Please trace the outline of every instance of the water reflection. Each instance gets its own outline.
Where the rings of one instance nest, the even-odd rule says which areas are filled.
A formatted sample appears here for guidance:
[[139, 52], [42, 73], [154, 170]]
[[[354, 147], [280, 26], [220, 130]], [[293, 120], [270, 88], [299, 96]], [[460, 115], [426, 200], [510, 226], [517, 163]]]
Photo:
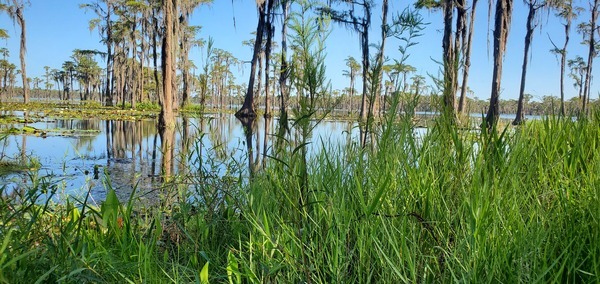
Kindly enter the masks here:
[[175, 131], [174, 122], [166, 122], [166, 124], [173, 124], [173, 126], [161, 128], [159, 131], [159, 134], [161, 142], [161, 152], [162, 156], [161, 163], [161, 177], [163, 182], [169, 180], [174, 173], [174, 149]]
[[[223, 176], [231, 173], [231, 165], [247, 165], [245, 176], [249, 177], [265, 166], [269, 158], [274, 138], [273, 132], [277, 119], [258, 119], [240, 122], [231, 114], [216, 114], [197, 118], [183, 117], [178, 119], [175, 130], [158, 133], [155, 120], [119, 121], [91, 119], [49, 120], [27, 124], [47, 132], [47, 136], [25, 135], [11, 135], [3, 143], [3, 156], [8, 157], [35, 157], [42, 166], [37, 175], [47, 177], [59, 187], [57, 202], [68, 195], [81, 197], [89, 191], [93, 200], [104, 200], [108, 186], [114, 188], [121, 200], [127, 200], [135, 186], [141, 199], [152, 200], [156, 196], [164, 177], [177, 175], [190, 178], [189, 186], [198, 186], [206, 175]], [[314, 129], [313, 137], [328, 142], [342, 144], [357, 140], [356, 126], [352, 123], [340, 121], [325, 121]], [[11, 190], [25, 187], [22, 173], [0, 177], [0, 186], [5, 185]], [[316, 153], [321, 144], [316, 142], [317, 146], [309, 145], [308, 153]]]
[[[259, 137], [258, 131], [256, 131], [256, 119], [253, 117], [241, 117], [238, 118], [242, 125], [244, 133], [246, 149], [248, 164], [248, 169], [250, 178], [252, 178], [257, 170], [260, 159], [259, 159], [258, 155], [260, 152], [258, 146]], [[255, 138], [257, 147], [256, 152], [253, 146], [253, 141]], [[252, 137], [256, 132], [256, 138]]]
[[190, 132], [190, 119], [187, 117], [182, 117], [181, 128], [181, 135], [178, 158], [178, 163], [179, 161], [178, 167], [180, 175], [186, 176], [190, 174], [189, 168], [187, 166], [189, 159], [188, 159], [190, 148], [192, 144], [193, 137]]
[[266, 161], [270, 151], [269, 150], [271, 146], [270, 142], [270, 138], [274, 135], [271, 133], [272, 125], [271, 125], [273, 120], [271, 116], [265, 118], [264, 123], [263, 139], [262, 164], [263, 169], [266, 165]]

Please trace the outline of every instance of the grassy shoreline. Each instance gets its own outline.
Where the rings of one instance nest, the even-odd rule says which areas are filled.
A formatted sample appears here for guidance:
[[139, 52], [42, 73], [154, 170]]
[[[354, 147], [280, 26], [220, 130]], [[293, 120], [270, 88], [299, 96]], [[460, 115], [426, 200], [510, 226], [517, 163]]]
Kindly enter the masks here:
[[[45, 103], [33, 102], [26, 104], [18, 102], [6, 102], [0, 107], [0, 111], [29, 111], [30, 114], [27, 119], [19, 117], [9, 116], [4, 115], [0, 116], [0, 124], [11, 123], [30, 123], [45, 117], [78, 119], [76, 118], [88, 118], [92, 117], [101, 119], [128, 120], [151, 119], [156, 119], [160, 111], [160, 105], [153, 103], [138, 103], [136, 108], [132, 109], [130, 105], [123, 106], [104, 106], [97, 102], [92, 101], [77, 102], [47, 102]], [[236, 110], [229, 109], [207, 108], [194, 104], [190, 105], [178, 111], [178, 115], [195, 116], [205, 114], [233, 114]], [[415, 126], [425, 128], [433, 126], [433, 121], [438, 115], [434, 112], [427, 114], [415, 115], [414, 122]], [[345, 121], [356, 121], [358, 118], [358, 113], [351, 114], [340, 111], [328, 111], [326, 119]], [[469, 120], [477, 120], [480, 118], [468, 117], [461, 117], [460, 121], [464, 121], [466, 128]], [[501, 125], [508, 125], [512, 120], [500, 118]], [[257, 117], [262, 117], [264, 113], [262, 110], [257, 110]], [[384, 118], [381, 116], [375, 116], [374, 119], [379, 122]]]
[[[323, 144], [323, 152], [309, 160], [303, 160], [301, 147], [292, 142], [283, 142], [263, 170], [257, 171], [248, 184], [232, 166], [226, 178], [200, 173], [190, 180], [183, 176], [174, 177], [162, 190], [164, 198], [159, 207], [141, 208], [135, 207], [135, 189], [129, 200], [118, 200], [111, 191], [100, 208], [89, 206], [85, 200], [74, 200], [58, 205], [45, 204], [38, 199], [52, 187], [40, 180], [28, 191], [0, 197], [0, 233], [3, 243], [0, 249], [0, 282], [15, 283], [48, 282], [169, 283], [209, 282], [220, 283], [337, 283], [494, 282], [517, 283], [596, 282], [600, 280], [600, 169], [600, 113], [587, 120], [574, 121], [557, 118], [547, 118], [505, 131], [474, 133], [460, 130], [438, 117], [424, 138], [413, 136], [414, 123], [410, 117], [383, 126], [375, 151], [361, 149], [352, 144], [340, 149]], [[184, 189], [181, 184], [195, 184]]]

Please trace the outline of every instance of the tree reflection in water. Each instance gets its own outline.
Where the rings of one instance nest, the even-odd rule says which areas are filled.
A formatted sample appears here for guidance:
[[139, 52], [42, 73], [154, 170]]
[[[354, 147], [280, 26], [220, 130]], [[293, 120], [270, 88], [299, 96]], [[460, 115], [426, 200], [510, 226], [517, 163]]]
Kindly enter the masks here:
[[161, 163], [161, 178], [163, 182], [169, 181], [173, 174], [174, 168], [174, 158], [175, 136], [175, 121], [166, 121], [167, 127], [159, 128], [159, 133], [161, 141], [161, 152], [162, 156]]
[[272, 120], [273, 120], [272, 116], [269, 116], [264, 119], [263, 145], [262, 158], [263, 156], [262, 163], [263, 170], [266, 166], [267, 159], [270, 145], [270, 138], [272, 135], [270, 131], [271, 127]]
[[257, 166], [256, 162], [258, 159], [254, 157], [253, 140], [253, 135], [255, 130], [256, 124], [256, 119], [251, 116], [246, 117], [238, 117], [239, 121], [241, 122], [243, 127], [247, 152], [248, 162], [249, 175], [250, 179], [252, 179], [256, 170]]
[[[159, 134], [154, 120], [119, 121], [94, 119], [60, 119], [31, 123], [32, 127], [51, 130], [47, 137], [31, 135], [24, 137], [17, 136], [3, 141], [0, 155], [21, 158], [25, 155], [41, 162], [39, 176], [46, 176], [61, 187], [66, 194], [79, 197], [91, 190], [92, 197], [98, 201], [103, 200], [109, 186], [115, 189], [120, 200], [128, 200], [134, 187], [141, 201], [155, 201], [165, 180], [171, 179], [178, 188], [189, 188], [199, 196], [203, 191], [222, 190], [226, 185], [240, 179], [246, 180], [260, 170], [268, 166], [269, 157], [278, 155], [275, 145], [277, 140], [293, 141], [294, 133], [278, 138], [276, 123], [278, 119], [246, 119], [239, 122], [233, 115], [213, 114], [199, 118], [179, 117], [175, 127]], [[349, 143], [351, 135], [343, 135], [357, 132], [350, 124], [339, 122], [324, 123], [317, 137], [325, 137], [349, 138], [342, 144]]]

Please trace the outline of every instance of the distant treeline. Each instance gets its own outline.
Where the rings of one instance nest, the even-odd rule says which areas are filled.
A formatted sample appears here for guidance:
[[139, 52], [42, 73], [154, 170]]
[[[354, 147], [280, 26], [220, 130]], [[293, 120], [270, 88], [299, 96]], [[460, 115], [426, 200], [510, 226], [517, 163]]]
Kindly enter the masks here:
[[[342, 91], [334, 90], [332, 95], [327, 98], [323, 98], [323, 108], [333, 106], [331, 110], [337, 115], [352, 117], [359, 115], [355, 106], [360, 104], [361, 96], [357, 95], [351, 96]], [[215, 111], [222, 110], [237, 110], [244, 100], [243, 92], [244, 86], [231, 86], [231, 95], [215, 95], [211, 92], [207, 95], [203, 106], [207, 109]], [[560, 101], [558, 97], [548, 96], [534, 99], [530, 96], [526, 96], [526, 108], [525, 115], [533, 115], [538, 116], [558, 114], [560, 110]], [[69, 100], [65, 97], [64, 90], [46, 90], [33, 87], [30, 91], [32, 101], [73, 102], [85, 101], [85, 90], [79, 89], [73, 90]], [[442, 97], [438, 95], [420, 95], [414, 110], [418, 112], [434, 113], [440, 110]], [[489, 105], [489, 101], [476, 98], [466, 98], [466, 112], [473, 114], [484, 114]], [[22, 92], [22, 87], [15, 87], [1, 93], [0, 102], [20, 102], [22, 98], [18, 94]], [[500, 100], [500, 109], [502, 114], [516, 114], [518, 104], [517, 100], [510, 99], [508, 100]], [[580, 109], [579, 98], [573, 98], [565, 102], [566, 114], [576, 115]], [[264, 112], [265, 106], [265, 96], [259, 96], [256, 101], [255, 108]], [[190, 98], [191, 104], [198, 106], [202, 103], [199, 96], [194, 96]], [[93, 91], [90, 95], [91, 101], [101, 97], [101, 93]], [[385, 113], [387, 103], [380, 106], [379, 115]], [[293, 105], [297, 104], [297, 97], [291, 96], [289, 102]], [[131, 104], [120, 102], [118, 106], [131, 108]], [[271, 102], [271, 111], [276, 113], [279, 109]], [[404, 111], [405, 104], [400, 103], [400, 111]], [[597, 105], [598, 100], [591, 100], [592, 106]], [[389, 97], [382, 96], [381, 101], [388, 101]], [[156, 103], [145, 99], [144, 103]]]
[[[600, 0], [589, 7], [578, 8], [570, 1], [547, 1], [529, 5], [529, 13], [521, 83], [518, 102], [500, 98], [502, 68], [512, 15], [512, 0], [497, 0], [494, 15], [494, 45], [492, 86], [489, 101], [475, 98], [469, 88], [471, 45], [475, 32], [476, 1], [416, 1], [407, 10], [397, 5], [389, 5], [388, 0], [330, 1], [324, 7], [321, 1], [256, 1], [258, 15], [256, 32], [253, 39], [238, 43], [253, 48], [251, 62], [240, 59], [229, 51], [214, 47], [212, 35], [200, 38], [201, 27], [192, 25], [190, 21], [199, 7], [212, 1], [171, 1], [148, 0], [133, 1], [87, 0], [80, 7], [94, 16], [89, 22], [90, 29], [97, 32], [103, 45], [102, 50], [74, 49], [71, 57], [60, 66], [44, 66], [44, 75], [32, 78], [26, 76], [26, 32], [21, 33], [20, 68], [7, 60], [9, 53], [17, 51], [0, 48], [0, 99], [21, 95], [26, 103], [31, 97], [64, 100], [93, 100], [103, 104], [135, 107], [138, 102], [156, 103], [169, 113], [192, 103], [212, 108], [238, 108], [239, 116], [256, 116], [255, 108], [269, 117], [275, 108], [284, 111], [298, 106], [298, 96], [311, 97], [322, 109], [335, 101], [336, 110], [358, 115], [358, 121], [363, 125], [389, 108], [391, 99], [399, 96], [418, 97], [416, 111], [441, 111], [458, 118], [461, 114], [486, 112], [487, 122], [496, 122], [499, 113], [517, 113], [514, 123], [521, 124], [523, 114], [537, 115], [555, 113], [563, 115], [588, 112], [589, 105], [595, 103], [590, 99], [593, 60], [599, 47], [594, 31], [599, 29], [597, 18]], [[564, 44], [551, 50], [560, 60], [560, 98], [544, 97], [534, 101], [525, 93], [526, 73], [532, 37], [540, 17], [535, 12], [543, 8], [547, 10], [547, 16], [565, 24]], [[430, 55], [440, 63], [441, 74], [428, 80], [418, 74], [408, 58], [428, 25], [421, 13], [442, 11], [443, 15], [442, 55]], [[326, 52], [325, 40], [335, 26], [342, 26], [358, 36], [361, 55], [356, 59], [348, 53], [344, 74], [349, 80], [348, 87], [330, 86], [324, 75]], [[24, 31], [27, 19], [23, 12], [31, 5], [28, 0], [4, 1], [0, 7]], [[583, 35], [583, 43], [588, 49], [587, 56], [569, 53], [568, 39], [571, 30]], [[244, 84], [240, 84], [235, 70], [250, 62], [249, 75]], [[570, 100], [565, 99], [566, 84], [574, 84], [579, 96]], [[200, 58], [189, 58], [193, 48], [201, 51]], [[389, 49], [399, 50], [399, 55], [389, 58]], [[374, 33], [373, 26], [386, 26], [379, 34]], [[0, 26], [0, 38], [8, 36]], [[22, 89], [15, 87], [20, 76]], [[282, 34], [275, 40], [275, 31]]]

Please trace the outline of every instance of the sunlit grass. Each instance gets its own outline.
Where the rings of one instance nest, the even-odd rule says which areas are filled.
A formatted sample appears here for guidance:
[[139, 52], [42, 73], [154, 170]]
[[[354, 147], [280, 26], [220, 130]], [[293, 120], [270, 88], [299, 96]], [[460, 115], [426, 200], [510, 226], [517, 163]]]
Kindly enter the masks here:
[[[378, 134], [375, 150], [358, 148], [355, 144], [342, 146], [319, 145], [324, 149], [304, 163], [300, 151], [289, 142], [249, 181], [241, 177], [243, 169], [238, 163], [212, 165], [209, 160], [188, 161], [196, 172], [174, 179], [174, 184], [164, 189], [170, 201], [149, 209], [136, 206], [136, 190], [128, 200], [118, 200], [110, 189], [106, 200], [99, 208], [87, 203], [86, 199], [55, 205], [44, 202], [48, 185], [40, 184], [21, 192], [3, 193], [0, 202], [0, 281], [7, 283], [58, 282], [168, 283], [211, 282], [331, 283], [500, 282], [506, 283], [597, 282], [600, 278], [600, 176], [600, 118], [598, 114], [588, 120], [575, 121], [557, 118], [532, 121], [521, 127], [486, 131], [459, 130], [440, 117], [424, 136], [414, 136], [411, 116], [386, 124]], [[302, 191], [302, 167], [308, 169], [308, 196]], [[213, 174], [211, 167], [227, 167], [226, 177]], [[176, 183], [197, 185], [182, 187]]]
[[309, 163], [313, 203], [298, 208], [298, 182], [291, 170], [278, 170], [276, 165], [263, 179], [257, 178], [250, 194], [253, 204], [251, 213], [246, 215], [255, 232], [239, 255], [249, 273], [257, 281], [293, 282], [304, 281], [327, 282], [446, 282], [450, 281], [483, 282], [593, 282], [598, 280], [598, 219], [600, 215], [598, 199], [598, 142], [599, 132], [596, 120], [575, 122], [555, 117], [529, 123], [525, 127], [479, 135], [474, 141], [473, 133], [457, 130], [441, 122], [419, 142], [411, 132], [401, 128], [394, 130], [388, 141], [381, 141], [375, 154], [366, 154], [356, 149], [331, 149]]

